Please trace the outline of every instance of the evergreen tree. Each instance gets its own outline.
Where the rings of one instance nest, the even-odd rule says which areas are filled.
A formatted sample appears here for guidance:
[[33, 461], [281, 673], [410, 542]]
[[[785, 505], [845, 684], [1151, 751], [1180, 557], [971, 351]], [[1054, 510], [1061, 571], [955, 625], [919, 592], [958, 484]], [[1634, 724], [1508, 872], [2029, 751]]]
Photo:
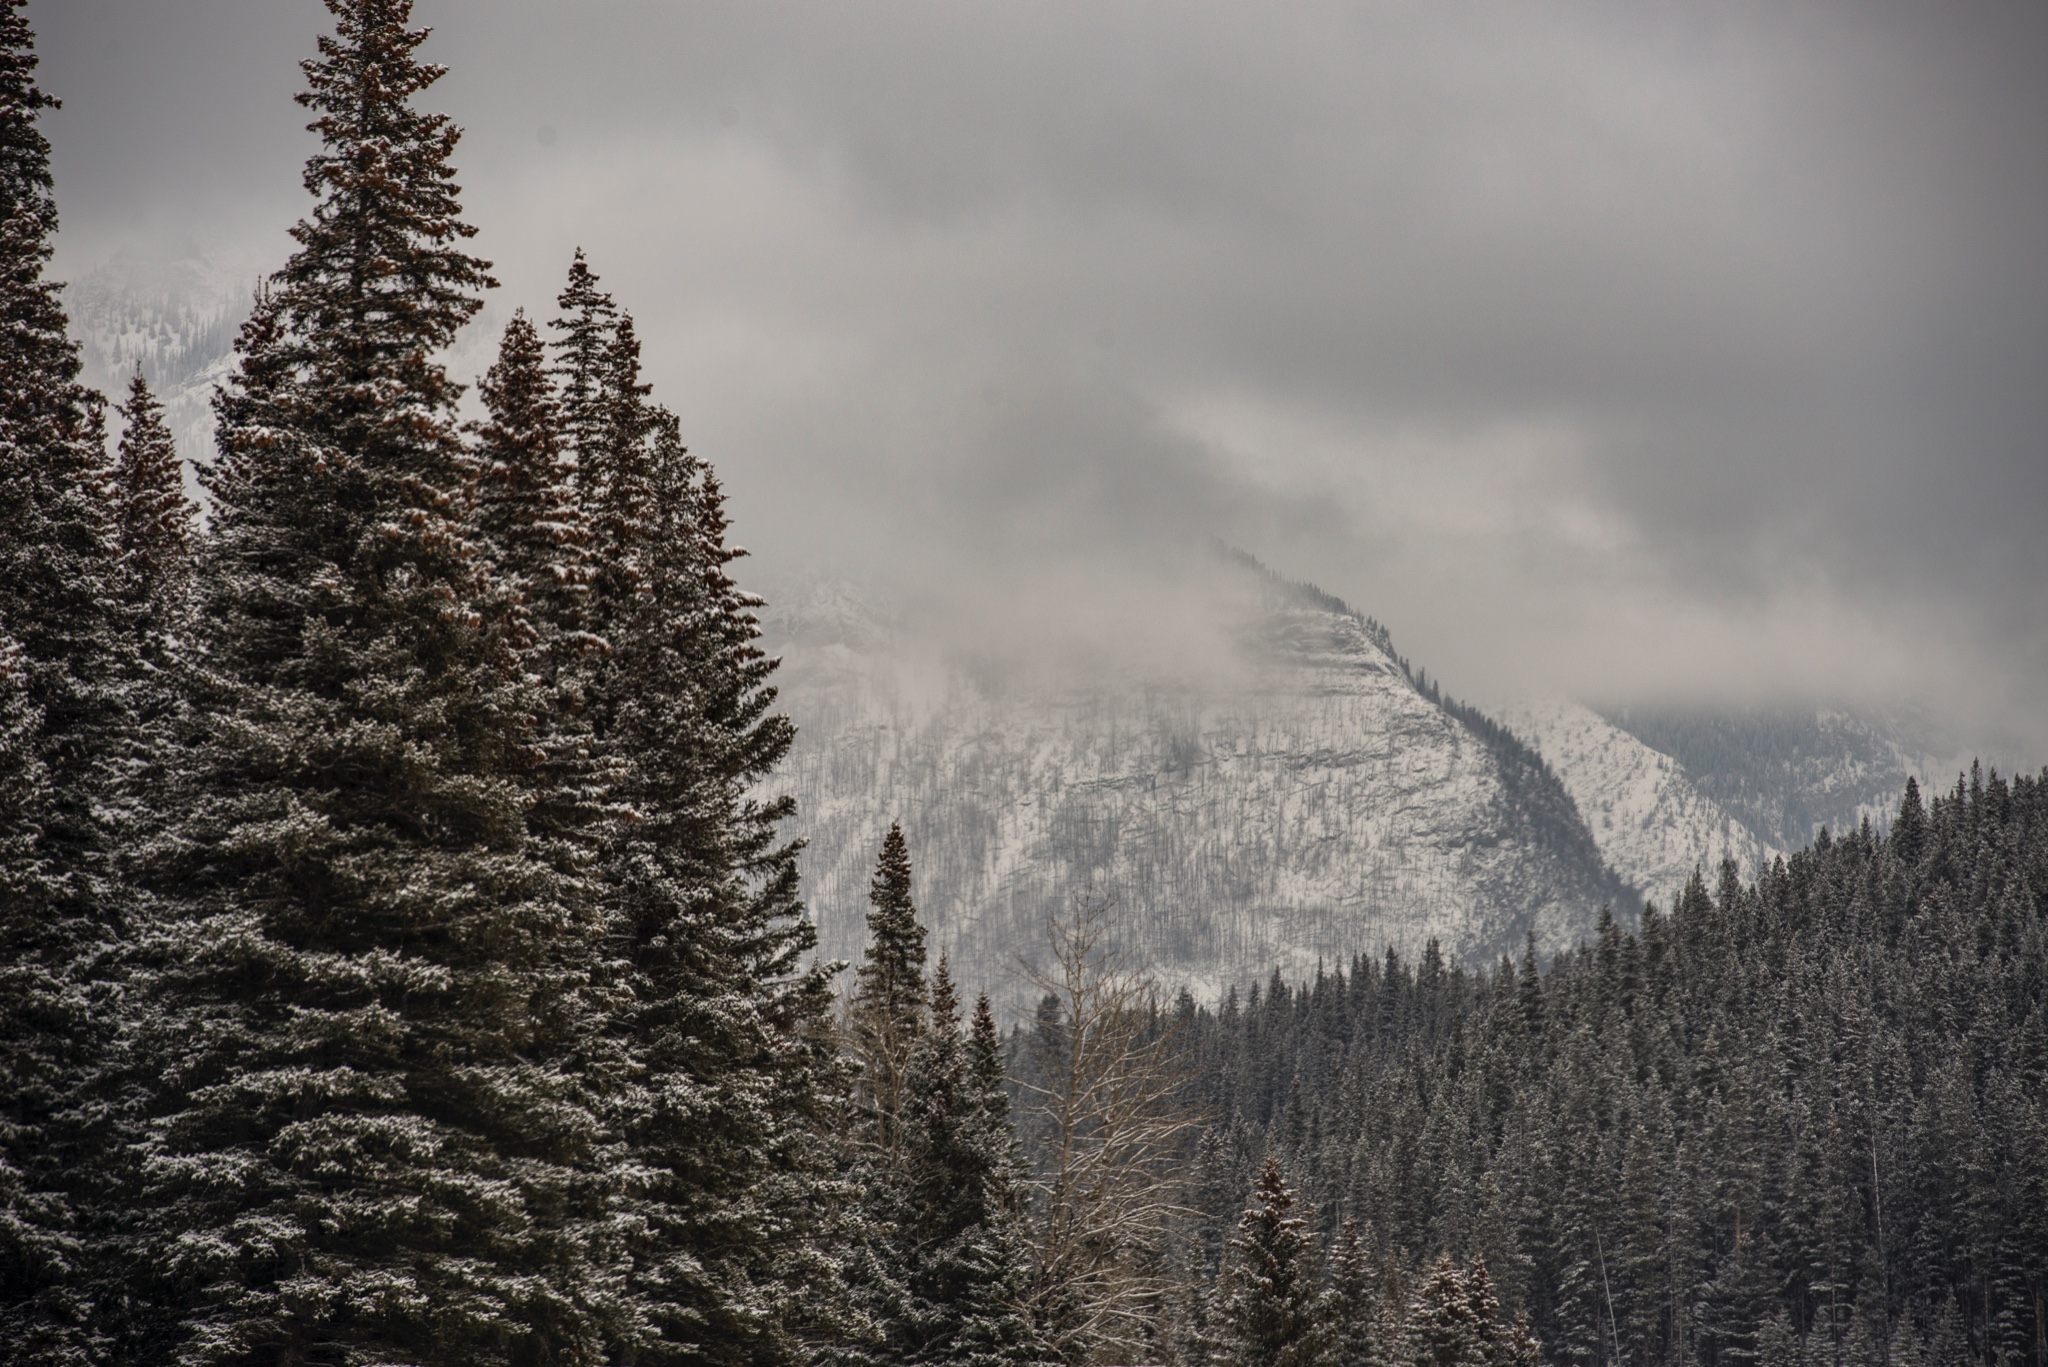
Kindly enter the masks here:
[[122, 592], [118, 543], [108, 498], [103, 402], [76, 382], [81, 367], [54, 281], [44, 278], [57, 225], [47, 141], [37, 127], [40, 113], [57, 105], [36, 83], [37, 56], [21, 0], [0, 0], [0, 641], [5, 641], [0, 704], [8, 790], [0, 805], [0, 1117], [0, 1337], [23, 1362], [71, 1362], [91, 1351], [96, 1334], [90, 1245], [108, 1208], [92, 1191], [118, 1133], [105, 1084], [129, 902], [113, 862], [132, 809], [128, 782], [135, 741], [133, 706], [140, 676], [133, 611]]
[[161, 1079], [146, 1150], [147, 1269], [153, 1312], [132, 1352], [146, 1361], [466, 1362], [594, 1360], [605, 1339], [612, 1293], [600, 1122], [577, 1065], [594, 1033], [586, 1005], [594, 910], [526, 832], [532, 730], [540, 705], [520, 660], [524, 624], [464, 524], [475, 468], [454, 421], [459, 389], [434, 358], [478, 307], [488, 265], [468, 254], [450, 159], [460, 130], [412, 102], [442, 71], [418, 61], [409, 0], [327, 0], [337, 25], [304, 68], [321, 147], [306, 167], [315, 210], [292, 231], [300, 247], [242, 330], [240, 374], [219, 400], [221, 458], [207, 473], [215, 514], [202, 569], [206, 650], [182, 822], [151, 868], [171, 911], [156, 939], [140, 1041]]
[[[833, 1172], [842, 1088], [829, 1022], [831, 965], [806, 964], [816, 932], [800, 911], [795, 845], [780, 834], [794, 804], [754, 795], [790, 746], [792, 725], [773, 709], [772, 660], [758, 648], [757, 600], [736, 585], [717, 480], [681, 445], [675, 416], [648, 402], [630, 319], [620, 318], [604, 347], [596, 421], [582, 429], [574, 485], [587, 520], [595, 565], [588, 620], [608, 647], [585, 689], [591, 738], [623, 820], [608, 823], [598, 859], [601, 906], [622, 977], [610, 1034], [627, 1067], [611, 1109], [636, 1182], [623, 1211], [636, 1233], [626, 1291], [630, 1328], [622, 1350], [642, 1362], [790, 1362], [835, 1313], [836, 1250], [846, 1201]], [[565, 432], [578, 430], [573, 386], [565, 386]]]
[[890, 1356], [897, 1362], [984, 1366], [1043, 1362], [1022, 1307], [1029, 1271], [1017, 1221], [1023, 1206], [1021, 1165], [1008, 1124], [999, 1043], [985, 997], [977, 1004], [972, 1037], [963, 1047], [954, 988], [943, 956], [931, 984], [928, 1023], [914, 1052], [902, 1118], [904, 1183], [891, 1236], [894, 1264], [906, 1293], [904, 1308], [889, 1336]]
[[1316, 1244], [1304, 1218], [1296, 1211], [1297, 1197], [1284, 1180], [1277, 1159], [1268, 1157], [1254, 1187], [1253, 1197], [1232, 1240], [1218, 1296], [1215, 1318], [1216, 1361], [1229, 1367], [1312, 1367], [1323, 1362], [1330, 1347], [1332, 1306], [1316, 1289]]
[[1543, 1361], [1541, 1346], [1534, 1336], [1526, 1313], [1518, 1313], [1507, 1331], [1502, 1350], [1497, 1360], [1501, 1367], [1540, 1367]]
[[119, 542], [134, 593], [146, 611], [146, 630], [153, 639], [160, 659], [166, 649], [163, 638], [179, 626], [191, 580], [194, 528], [198, 510], [183, 491], [182, 466], [159, 404], [147, 386], [139, 367], [131, 379], [127, 404], [120, 409], [126, 421], [114, 471], [115, 511]]
[[1488, 1327], [1475, 1312], [1467, 1279], [1447, 1254], [1440, 1256], [1431, 1273], [1418, 1290], [1408, 1313], [1401, 1361], [1413, 1367], [1480, 1367], [1488, 1362], [1484, 1340]]
[[608, 359], [619, 320], [618, 311], [610, 295], [598, 288], [598, 278], [590, 269], [580, 246], [574, 253], [567, 283], [556, 301], [563, 312], [550, 326], [559, 334], [555, 343], [558, 359], [554, 372], [560, 387], [564, 438], [570, 450], [582, 458], [585, 452], [599, 449], [604, 439], [606, 373], [614, 368]]
[[1332, 1260], [1330, 1281], [1333, 1333], [1328, 1367], [1383, 1367], [1384, 1346], [1380, 1310], [1380, 1278], [1356, 1220], [1344, 1220]]
[[925, 1015], [925, 930], [917, 919], [911, 891], [911, 863], [900, 823], [892, 823], [883, 843], [869, 889], [868, 940], [847, 1015], [853, 1051], [864, 1066], [863, 1098], [873, 1143], [885, 1169], [893, 1165], [899, 1138], [898, 1121], [912, 1054], [923, 1031]]
[[543, 687], [544, 707], [534, 738], [539, 757], [527, 776], [536, 798], [527, 818], [529, 829], [551, 842], [564, 868], [584, 872], [604, 823], [614, 817], [608, 786], [617, 777], [597, 754], [589, 705], [593, 676], [607, 643], [589, 630], [591, 571], [588, 527], [571, 484], [572, 468], [564, 459], [559, 410], [547, 372], [545, 346], [522, 311], [506, 326], [497, 360], [479, 386], [489, 417], [478, 431], [477, 482], [472, 523], [502, 584], [518, 601], [529, 637], [522, 654]]
[[49, 776], [40, 758], [41, 716], [28, 693], [25, 652], [0, 633], [0, 1049], [0, 1076], [6, 1077], [8, 1109], [0, 1149], [0, 1325], [0, 1337], [23, 1362], [85, 1362], [85, 1322], [89, 1311], [78, 1291], [82, 1250], [69, 1204], [44, 1165], [46, 1128], [36, 1123], [52, 1109], [47, 1097], [63, 1088], [62, 1059], [48, 1037], [73, 1025], [62, 1005], [70, 994], [62, 964], [50, 965], [42, 951], [39, 913], [55, 901], [54, 876], [41, 848], [41, 822], [51, 805]]
[[1926, 842], [1927, 821], [1916, 777], [1909, 775], [1901, 801], [1899, 813], [1892, 831], [1892, 849], [1898, 858], [1910, 866], [1918, 863]]

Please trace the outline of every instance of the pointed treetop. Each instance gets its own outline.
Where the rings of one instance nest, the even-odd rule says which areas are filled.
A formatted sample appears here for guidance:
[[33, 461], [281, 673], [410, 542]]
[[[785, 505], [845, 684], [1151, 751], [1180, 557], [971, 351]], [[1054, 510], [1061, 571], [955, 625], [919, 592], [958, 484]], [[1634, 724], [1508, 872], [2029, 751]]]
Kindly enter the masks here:
[[603, 391], [607, 357], [619, 322], [619, 312], [610, 295], [598, 288], [598, 276], [589, 268], [582, 248], [576, 248], [565, 287], [556, 300], [562, 313], [549, 324], [557, 335], [554, 345], [559, 356], [554, 372], [560, 383], [567, 439], [572, 450], [580, 453], [597, 441], [602, 424], [600, 398]]
[[1910, 864], [1917, 863], [1924, 848], [1927, 825], [1927, 819], [1916, 779], [1909, 775], [1901, 802], [1898, 816], [1891, 833], [1894, 852], [1901, 861]]
[[950, 974], [948, 956], [942, 951], [939, 961], [932, 978], [929, 1003], [929, 1016], [931, 1031], [934, 1035], [951, 1037], [957, 1040], [959, 1024], [959, 998]]
[[1416, 1367], [1466, 1367], [1484, 1361], [1482, 1332], [1472, 1306], [1470, 1291], [1465, 1277], [1447, 1253], [1440, 1256], [1431, 1273], [1417, 1293], [1409, 1314], [1404, 1360]]
[[1321, 1362], [1328, 1345], [1332, 1306], [1316, 1292], [1315, 1241], [1297, 1207], [1297, 1197], [1285, 1180], [1277, 1159], [1269, 1154], [1254, 1185], [1252, 1198], [1230, 1243], [1218, 1311], [1225, 1352], [1222, 1360], [1234, 1367], [1310, 1367]]
[[[463, 220], [450, 158], [462, 132], [446, 115], [415, 110], [411, 99], [440, 79], [446, 68], [420, 62], [414, 55], [430, 31], [410, 28], [412, 0], [325, 0], [337, 20], [335, 33], [319, 38], [319, 57], [301, 62], [309, 87], [295, 98], [318, 115], [308, 128], [321, 136], [322, 149], [307, 161], [303, 182], [318, 202], [311, 216], [291, 229], [301, 248], [278, 276], [293, 329], [328, 340], [308, 357], [359, 382], [398, 377], [430, 404], [452, 403], [459, 391], [426, 362], [481, 308], [481, 291], [495, 286], [488, 264], [460, 246], [477, 231]], [[375, 405], [382, 396], [364, 391], [350, 396], [354, 405]]]
[[100, 438], [101, 400], [75, 384], [81, 365], [58, 294], [62, 285], [43, 279], [58, 223], [50, 164], [50, 144], [37, 125], [41, 111], [60, 107], [34, 80], [38, 61], [32, 28], [21, 11], [25, 0], [0, 0], [0, 419], [13, 425], [15, 439], [35, 442], [62, 467], [60, 477], [87, 481], [103, 473], [104, 449], [86, 447]]
[[869, 890], [870, 911], [867, 918], [870, 942], [858, 976], [862, 994], [894, 1004], [921, 1000], [923, 971], [926, 961], [925, 928], [918, 923], [911, 890], [911, 863], [900, 823], [893, 823], [883, 842]]
[[128, 421], [119, 445], [115, 470], [116, 522], [121, 547], [143, 600], [156, 601], [176, 592], [189, 576], [194, 526], [198, 510], [184, 492], [182, 465], [161, 411], [138, 366], [130, 382], [127, 402], [118, 409]]
[[32, 30], [23, 12], [28, 0], [0, 0], [0, 223], [24, 211], [43, 219], [45, 233], [56, 228], [49, 143], [36, 124], [41, 110], [59, 108], [59, 102], [41, 90], [34, 79], [38, 61]]
[[1008, 1098], [1002, 1089], [1005, 1073], [1001, 1036], [994, 1021], [988, 996], [985, 991], [977, 996], [970, 1029], [970, 1071], [975, 1087], [988, 1099], [991, 1107], [1006, 1118], [1008, 1110]]

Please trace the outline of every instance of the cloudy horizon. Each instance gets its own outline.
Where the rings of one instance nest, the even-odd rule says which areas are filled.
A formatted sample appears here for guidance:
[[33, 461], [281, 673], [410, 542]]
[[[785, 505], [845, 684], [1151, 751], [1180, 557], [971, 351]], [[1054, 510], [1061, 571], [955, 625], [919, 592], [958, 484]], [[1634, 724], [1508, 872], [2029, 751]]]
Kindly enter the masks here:
[[[461, 122], [464, 204], [500, 279], [485, 326], [522, 307], [542, 317], [578, 244], [640, 324], [655, 390], [728, 483], [741, 536], [771, 579], [822, 565], [923, 584], [962, 615], [1047, 626], [1087, 585], [1140, 606], [1170, 592], [1171, 553], [1222, 538], [1386, 621], [1405, 652], [1483, 703], [1549, 690], [1584, 697], [1749, 703], [1793, 696], [1934, 709], [1966, 745], [2048, 754], [2048, 126], [2048, 22], [1996, 6], [1495, 4], [859, 6], [420, 0], [428, 56], [452, 71], [426, 98]], [[309, 139], [291, 95], [327, 14], [314, 0], [34, 1], [58, 183], [60, 272], [77, 276], [122, 252], [282, 261]]]

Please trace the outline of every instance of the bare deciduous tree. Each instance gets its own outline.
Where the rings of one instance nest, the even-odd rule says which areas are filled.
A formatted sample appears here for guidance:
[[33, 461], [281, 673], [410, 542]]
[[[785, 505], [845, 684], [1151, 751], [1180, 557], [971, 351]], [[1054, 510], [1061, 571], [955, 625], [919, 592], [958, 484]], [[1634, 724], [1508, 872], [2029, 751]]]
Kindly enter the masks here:
[[1126, 1363], [1145, 1360], [1157, 1350], [1157, 1333], [1171, 1292], [1169, 1245], [1190, 1214], [1182, 1199], [1187, 1160], [1203, 1122], [1184, 1105], [1184, 1065], [1172, 1020], [1161, 1006], [1155, 981], [1129, 966], [1107, 941], [1108, 902], [1077, 899], [1067, 914], [1049, 920], [1050, 963], [1025, 969], [1045, 998], [1033, 1043], [1034, 1067], [1020, 1085], [1037, 1101], [1039, 1216], [1031, 1311], [1040, 1331], [1065, 1360], [1076, 1363]]

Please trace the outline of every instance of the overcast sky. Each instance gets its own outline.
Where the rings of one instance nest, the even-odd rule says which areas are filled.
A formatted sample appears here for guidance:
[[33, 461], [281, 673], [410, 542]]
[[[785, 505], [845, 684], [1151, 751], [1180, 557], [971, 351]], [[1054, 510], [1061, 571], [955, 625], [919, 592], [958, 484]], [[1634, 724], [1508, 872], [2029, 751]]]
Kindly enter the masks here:
[[[2048, 735], [2048, 9], [2037, 4], [1545, 3], [694, 3], [617, 0], [419, 0], [430, 55], [453, 71], [428, 97], [469, 129], [458, 158], [479, 250], [499, 264], [493, 322], [520, 305], [545, 314], [576, 244], [641, 322], [656, 390], [730, 485], [742, 536], [771, 575], [804, 564], [909, 575], [970, 605], [983, 621], [1043, 623], [1090, 585], [1149, 595], [1178, 548], [1222, 537], [1379, 615], [1403, 649], [1460, 693], [1933, 701], [1975, 732], [2020, 735], [2037, 762]], [[290, 96], [327, 15], [315, 0], [32, 0], [54, 113], [63, 269], [78, 273], [118, 250], [283, 252], [309, 139]]]

